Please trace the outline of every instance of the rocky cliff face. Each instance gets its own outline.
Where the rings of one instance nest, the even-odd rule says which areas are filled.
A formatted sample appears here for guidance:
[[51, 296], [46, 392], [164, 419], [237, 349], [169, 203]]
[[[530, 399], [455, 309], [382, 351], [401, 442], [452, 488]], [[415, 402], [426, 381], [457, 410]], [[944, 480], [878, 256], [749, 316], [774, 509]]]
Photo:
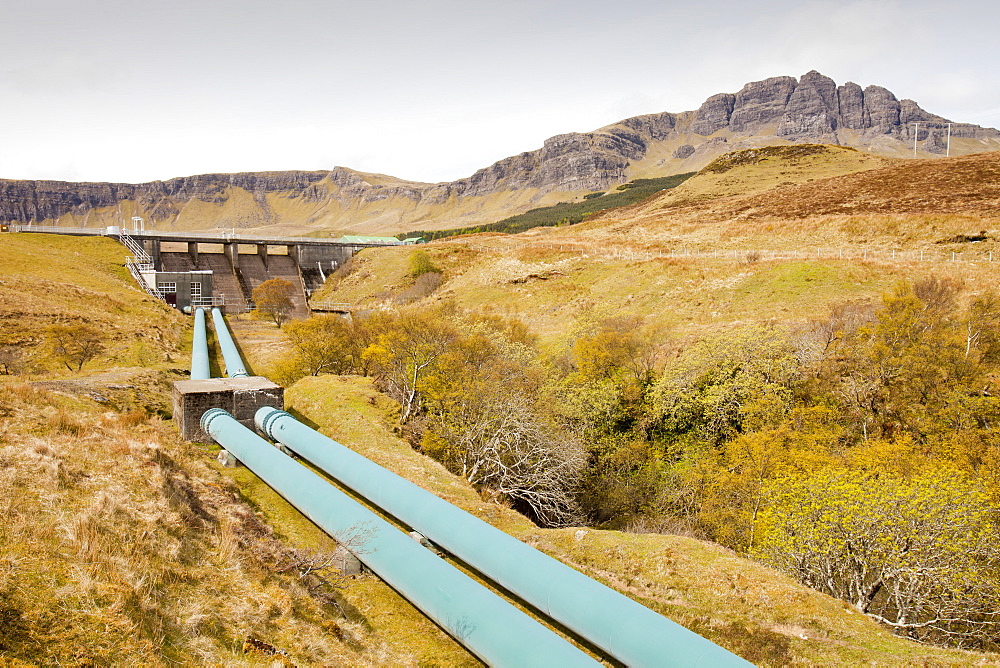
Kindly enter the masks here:
[[[202, 175], [141, 184], [75, 183], [0, 180], [0, 220], [18, 222], [53, 221], [68, 214], [86, 220], [87, 213], [131, 202], [134, 210], [155, 221], [177, 221], [187, 205], [195, 201], [217, 206], [219, 219], [205, 225], [266, 225], [300, 216], [317, 225], [329, 224], [330, 211], [337, 210], [337, 225], [350, 227], [352, 218], [385, 214], [385, 207], [398, 209], [397, 222], [434, 228], [435, 220], [426, 207], [446, 206], [504, 193], [576, 193], [604, 189], [632, 178], [634, 174], [671, 174], [699, 168], [724, 151], [774, 143], [801, 142], [842, 144], [890, 154], [911, 150], [915, 134], [919, 152], [941, 155], [946, 149], [947, 119], [926, 112], [911, 100], [898, 100], [893, 93], [879, 86], [861, 87], [851, 81], [838, 86], [832, 79], [812, 70], [798, 79], [784, 76], [746, 84], [739, 92], [712, 95], [696, 111], [653, 114], [630, 118], [590, 133], [570, 133], [550, 138], [537, 150], [506, 158], [464, 179], [449, 183], [427, 184], [362, 174], [339, 166], [328, 172], [274, 172]], [[965, 123], [952, 123], [951, 138], [974, 141], [952, 145], [952, 155], [1000, 149], [1000, 131]], [[278, 214], [271, 209], [275, 197], [295, 202], [294, 213]], [[242, 198], [237, 222], [223, 209], [237, 194]], [[527, 207], [522, 200], [507, 213]]]

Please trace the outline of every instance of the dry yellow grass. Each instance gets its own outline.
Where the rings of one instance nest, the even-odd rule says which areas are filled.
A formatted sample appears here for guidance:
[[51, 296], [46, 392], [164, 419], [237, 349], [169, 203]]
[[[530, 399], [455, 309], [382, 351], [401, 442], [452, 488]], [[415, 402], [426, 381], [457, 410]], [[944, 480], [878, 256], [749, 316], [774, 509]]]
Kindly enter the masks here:
[[[445, 282], [428, 300], [450, 299], [467, 308], [499, 310], [520, 317], [542, 337], [543, 346], [554, 351], [588, 322], [615, 315], [636, 315], [685, 337], [717, 327], [754, 321], [794, 321], [822, 315], [831, 304], [854, 299], [874, 300], [896, 281], [937, 273], [963, 280], [970, 292], [993, 286], [991, 258], [1000, 263], [1000, 219], [996, 209], [997, 153], [943, 160], [892, 162], [840, 147], [822, 147], [788, 159], [773, 156], [721, 172], [707, 171], [672, 191], [629, 209], [609, 211], [577, 226], [537, 229], [521, 235], [475, 235], [425, 246], [435, 262], [444, 267]], [[355, 304], [359, 309], [393, 307], [392, 298], [406, 287], [405, 249], [372, 249], [357, 256], [353, 273], [330, 283], [314, 298]], [[978, 244], [953, 241], [985, 230], [989, 239]], [[731, 194], [744, 188], [749, 194]]]
[[[38, 346], [44, 338], [46, 328], [54, 324], [88, 324], [103, 332], [107, 349], [104, 354], [86, 365], [84, 371], [119, 365], [170, 366], [179, 353], [185, 318], [175, 310], [143, 293], [125, 267], [126, 248], [110, 238], [75, 237], [43, 234], [5, 234], [0, 237], [0, 344], [18, 344], [28, 354], [42, 354]], [[58, 366], [40, 360], [41, 370], [58, 371]]]
[[[378, 665], [407, 659], [372, 635], [361, 618], [345, 618], [334, 603], [325, 603], [308, 591], [319, 582], [296, 577], [296, 554], [279, 542], [229, 482], [208, 465], [211, 452], [180, 441], [171, 424], [147, 418], [144, 412], [114, 413], [65, 387], [58, 393], [15, 381], [0, 384], [0, 657], [36, 663], [86, 665], [255, 664], [265, 657], [246, 651], [248, 638], [281, 652], [296, 664]], [[340, 598], [337, 590], [327, 589], [331, 602]]]
[[779, 187], [807, 183], [815, 180], [875, 169], [890, 163], [887, 159], [844, 147], [820, 145], [795, 145], [791, 146], [770, 147], [736, 153], [743, 159], [729, 160], [724, 156], [707, 166], [698, 174], [676, 188], [666, 192], [655, 199], [655, 206], [662, 208], [733, 196], [745, 196]]

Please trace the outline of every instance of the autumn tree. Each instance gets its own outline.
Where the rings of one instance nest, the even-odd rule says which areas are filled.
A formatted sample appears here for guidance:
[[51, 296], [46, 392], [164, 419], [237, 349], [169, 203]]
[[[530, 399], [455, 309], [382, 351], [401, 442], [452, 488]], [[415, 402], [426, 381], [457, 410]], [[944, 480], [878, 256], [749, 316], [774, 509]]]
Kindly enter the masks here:
[[639, 424], [643, 416], [647, 394], [656, 375], [656, 365], [661, 345], [660, 331], [644, 326], [640, 318], [611, 318], [600, 322], [578, 336], [564, 356], [557, 360], [558, 375], [552, 378], [547, 391], [551, 396], [553, 410], [564, 425], [591, 440], [607, 435], [626, 432], [637, 427], [641, 430], [644, 426]]
[[579, 502], [591, 521], [620, 526], [644, 509], [656, 495], [662, 471], [662, 451], [648, 440], [648, 395], [655, 379], [662, 346], [662, 333], [636, 317], [616, 317], [595, 322], [579, 333], [565, 355], [557, 361], [556, 367], [560, 372], [549, 380], [545, 389], [547, 409], [561, 426], [586, 443], [588, 462], [579, 486]]
[[444, 319], [439, 311], [406, 311], [391, 321], [382, 323], [385, 327], [362, 352], [362, 360], [368, 364], [378, 383], [401, 405], [400, 424], [405, 423], [419, 411], [422, 399], [420, 385], [423, 378], [431, 369], [440, 356], [445, 353], [458, 334], [454, 327]]
[[679, 435], [689, 433], [712, 443], [721, 443], [747, 430], [756, 429], [781, 417], [791, 406], [794, 398], [793, 387], [799, 371], [797, 360], [785, 335], [771, 327], [753, 326], [701, 340], [685, 351], [667, 367], [654, 389], [653, 398], [662, 428], [669, 434]]
[[277, 277], [264, 281], [253, 289], [252, 298], [259, 315], [274, 322], [280, 328], [285, 321], [287, 321], [294, 308], [294, 304], [292, 298], [295, 293], [295, 285], [284, 278]]
[[428, 252], [422, 249], [416, 249], [408, 257], [409, 272], [411, 276], [416, 278], [426, 274], [433, 273], [440, 274], [440, 270], [435, 266]]
[[295, 361], [309, 375], [318, 375], [322, 372], [337, 373], [349, 373], [355, 370], [361, 352], [358, 347], [354, 329], [350, 321], [341, 316], [333, 314], [324, 314], [289, 323], [284, 330], [292, 349]]
[[[557, 526], [575, 523], [581, 518], [575, 499], [581, 473], [586, 463], [585, 452], [578, 441], [545, 420], [536, 403], [541, 376], [535, 351], [525, 344], [508, 338], [487, 323], [479, 322], [453, 342], [421, 384], [428, 415], [428, 429], [422, 442], [425, 451], [437, 458], [478, 488], [497, 494], [519, 506], [543, 526]], [[518, 327], [512, 326], [507, 332], [516, 337]]]
[[905, 433], [924, 443], [939, 439], [970, 418], [984, 423], [983, 410], [991, 411], [991, 375], [998, 363], [997, 325], [1000, 320], [1000, 301], [989, 295], [981, 295], [966, 309], [959, 298], [960, 286], [952, 281], [930, 277], [914, 283], [900, 283], [884, 296], [873, 320], [839, 338], [826, 366], [816, 371], [817, 387], [840, 402], [857, 432], [856, 439], [889, 438]]
[[793, 406], [781, 421], [747, 430], [716, 448], [690, 448], [673, 470], [665, 501], [679, 514], [685, 517], [698, 534], [735, 549], [745, 551], [754, 548], [757, 516], [768, 503], [771, 482], [776, 478], [837, 463], [844, 433], [837, 411], [827, 405]]
[[105, 334], [99, 329], [89, 324], [69, 324], [67, 325], [52, 325], [46, 331], [46, 337], [53, 356], [70, 370], [81, 371], [84, 364], [94, 359], [105, 350]]
[[876, 321], [875, 307], [867, 303], [842, 303], [831, 306], [826, 317], [814, 318], [793, 328], [791, 332], [790, 340], [804, 375], [810, 380], [815, 379], [827, 378], [846, 345], [856, 337], [858, 330], [865, 326], [869, 326]]
[[833, 468], [773, 479], [768, 489], [771, 501], [758, 518], [756, 555], [798, 577], [805, 584], [843, 600], [902, 634], [920, 640], [995, 646], [1000, 633], [1000, 545], [994, 519], [995, 511], [987, 496], [970, 477], [944, 464], [907, 476]]

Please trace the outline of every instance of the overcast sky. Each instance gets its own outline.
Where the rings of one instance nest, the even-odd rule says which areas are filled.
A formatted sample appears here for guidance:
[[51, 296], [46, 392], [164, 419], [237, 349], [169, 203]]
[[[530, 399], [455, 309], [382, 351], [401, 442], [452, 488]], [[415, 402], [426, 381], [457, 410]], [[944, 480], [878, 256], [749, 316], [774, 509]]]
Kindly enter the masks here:
[[0, 0], [0, 178], [141, 182], [203, 173], [294, 169], [325, 170], [338, 165], [420, 181], [454, 181], [509, 155], [538, 148], [550, 135], [593, 129], [636, 114], [696, 109], [709, 94], [738, 91], [744, 83], [781, 75], [800, 76], [813, 68], [841, 83], [877, 84], [953, 120], [1000, 128], [999, 3], [971, 0], [946, 2], [763, 0], [676, 2], [665, 0], [571, 1], [557, 0], [422, 0], [369, 2], [330, 0]]

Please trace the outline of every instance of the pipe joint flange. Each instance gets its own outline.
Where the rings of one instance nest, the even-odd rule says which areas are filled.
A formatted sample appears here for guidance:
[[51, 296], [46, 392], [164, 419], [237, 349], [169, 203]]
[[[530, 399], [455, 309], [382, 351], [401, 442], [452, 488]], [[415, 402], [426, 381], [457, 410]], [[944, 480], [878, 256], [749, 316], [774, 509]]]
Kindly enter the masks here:
[[219, 408], [213, 408], [206, 411], [202, 416], [200, 422], [202, 430], [211, 435], [210, 426], [211, 422], [215, 419], [223, 416], [232, 418], [233, 416], [228, 412]]
[[278, 440], [273, 432], [274, 424], [276, 420], [286, 416], [294, 420], [290, 413], [273, 407], [266, 406], [259, 408], [255, 416], [255, 422], [259, 430], [266, 436], [272, 440]]

